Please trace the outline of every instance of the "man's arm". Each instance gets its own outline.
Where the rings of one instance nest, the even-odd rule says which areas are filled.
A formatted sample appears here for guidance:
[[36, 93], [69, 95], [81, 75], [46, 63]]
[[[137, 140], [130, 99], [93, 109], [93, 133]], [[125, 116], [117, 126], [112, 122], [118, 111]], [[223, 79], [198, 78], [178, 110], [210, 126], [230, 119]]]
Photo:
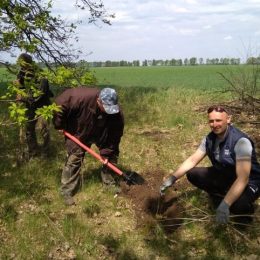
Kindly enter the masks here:
[[163, 183], [160, 187], [160, 193], [162, 197], [166, 189], [170, 187], [180, 178], [184, 175], [185, 175], [187, 171], [188, 171], [197, 165], [206, 155], [206, 137], [204, 137], [200, 145], [196, 151], [187, 159], [186, 159], [174, 173], [174, 174], [163, 178]]
[[237, 177], [224, 198], [217, 209], [216, 220], [219, 223], [224, 223], [224, 224], [228, 223], [230, 211], [229, 212], [229, 207], [240, 197], [248, 183], [251, 167], [252, 143], [246, 138], [240, 138], [234, 148], [236, 157], [236, 175]]
[[235, 181], [230, 188], [224, 199], [225, 202], [230, 206], [239, 198], [248, 183], [250, 173], [251, 169], [251, 165], [252, 145], [248, 138], [240, 138], [234, 148], [236, 156], [236, 173], [237, 177]]
[[248, 184], [249, 176], [251, 168], [251, 160], [237, 160], [236, 163], [236, 173], [237, 177], [235, 181], [230, 188], [228, 192], [224, 198], [224, 201], [230, 206], [238, 199], [243, 192], [247, 184]]
[[193, 168], [206, 156], [206, 152], [198, 148], [190, 157], [186, 159], [174, 173], [173, 176], [174, 176], [178, 179], [182, 177], [182, 176], [186, 174], [186, 172]]
[[67, 126], [67, 118], [70, 108], [69, 95], [65, 94], [66, 91], [61, 94], [61, 95], [57, 97], [55, 101], [56, 105], [60, 106], [60, 111], [54, 112], [52, 121], [55, 128], [55, 129], [60, 130], [66, 130]]
[[191, 156], [182, 163], [180, 167], [176, 170], [174, 174], [164, 178], [163, 183], [160, 187], [160, 192], [161, 196], [163, 196], [165, 192], [165, 190], [173, 185], [176, 181], [178, 179], [185, 175], [187, 171], [188, 171], [194, 167], [205, 157], [206, 153], [200, 146]]
[[121, 110], [120, 113], [110, 116], [107, 117], [107, 120], [109, 120], [108, 125], [108, 136], [106, 141], [106, 145], [101, 148], [100, 151], [100, 155], [104, 157], [111, 158], [111, 159], [119, 156], [119, 146], [121, 139], [123, 135], [124, 125], [124, 118], [123, 113]]

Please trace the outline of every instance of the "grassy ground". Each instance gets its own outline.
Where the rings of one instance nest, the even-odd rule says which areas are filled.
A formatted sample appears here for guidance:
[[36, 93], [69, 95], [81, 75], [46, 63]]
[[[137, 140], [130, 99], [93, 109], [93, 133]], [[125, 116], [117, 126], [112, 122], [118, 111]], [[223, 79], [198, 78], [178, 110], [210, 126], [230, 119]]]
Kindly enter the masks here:
[[[76, 195], [77, 206], [69, 208], [65, 207], [59, 194], [60, 174], [65, 158], [65, 152], [62, 136], [51, 128], [52, 137], [51, 156], [47, 158], [35, 158], [28, 163], [17, 161], [21, 152], [17, 127], [0, 127], [0, 178], [0, 259], [191, 259], [246, 259], [259, 257], [259, 215], [250, 227], [240, 230], [231, 225], [224, 227], [215, 225], [212, 216], [214, 212], [209, 209], [207, 197], [186, 183], [185, 177], [177, 186], [178, 203], [184, 208], [184, 215], [191, 220], [185, 220], [171, 234], [166, 234], [159, 225], [155, 226], [148, 223], [140, 226], [135, 211], [135, 206], [129, 198], [114, 195], [113, 189], [107, 189], [102, 186], [99, 175], [100, 163], [87, 155], [82, 171], [84, 182], [81, 192]], [[125, 132], [120, 146], [121, 150], [119, 165], [123, 170], [133, 170], [141, 174], [158, 171], [165, 175], [170, 173], [196, 148], [204, 134], [209, 132], [203, 107], [213, 102], [222, 102], [231, 98], [222, 92], [214, 93], [207, 86], [218, 86], [219, 91], [223, 85], [216, 75], [216, 67], [201, 67], [202, 71], [197, 68], [185, 68], [174, 70], [170, 68], [151, 68], [148, 76], [147, 68], [119, 69], [106, 68], [95, 71], [101, 85], [109, 85], [117, 88], [125, 115], [126, 123]], [[6, 86], [5, 82], [1, 82], [1, 90]], [[0, 103], [2, 112], [6, 104]], [[6, 115], [1, 114], [1, 119]]]

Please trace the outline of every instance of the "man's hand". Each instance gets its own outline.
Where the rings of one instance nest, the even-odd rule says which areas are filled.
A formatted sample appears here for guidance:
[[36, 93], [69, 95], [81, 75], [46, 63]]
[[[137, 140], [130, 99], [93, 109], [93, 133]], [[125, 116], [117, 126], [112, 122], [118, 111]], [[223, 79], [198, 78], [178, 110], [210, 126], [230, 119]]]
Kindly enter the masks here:
[[176, 181], [178, 179], [174, 176], [172, 175], [170, 176], [164, 180], [163, 184], [160, 187], [160, 195], [163, 196], [167, 188], [171, 187]]
[[216, 222], [220, 224], [227, 224], [229, 220], [230, 210], [229, 211], [229, 206], [223, 199], [222, 201], [218, 207], [216, 211]]
[[17, 94], [16, 97], [16, 101], [22, 101], [22, 97], [21, 94]]
[[20, 85], [20, 81], [17, 79], [13, 81], [13, 85], [16, 86], [16, 87]]

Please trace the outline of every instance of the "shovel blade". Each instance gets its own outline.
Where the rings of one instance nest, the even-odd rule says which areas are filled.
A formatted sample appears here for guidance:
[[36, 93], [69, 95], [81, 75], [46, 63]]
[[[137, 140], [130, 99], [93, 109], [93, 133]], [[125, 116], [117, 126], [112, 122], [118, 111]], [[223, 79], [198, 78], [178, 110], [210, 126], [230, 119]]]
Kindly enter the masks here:
[[130, 172], [125, 172], [124, 171], [123, 176], [128, 185], [140, 185], [144, 184], [145, 180], [141, 175], [133, 171], [128, 171]]

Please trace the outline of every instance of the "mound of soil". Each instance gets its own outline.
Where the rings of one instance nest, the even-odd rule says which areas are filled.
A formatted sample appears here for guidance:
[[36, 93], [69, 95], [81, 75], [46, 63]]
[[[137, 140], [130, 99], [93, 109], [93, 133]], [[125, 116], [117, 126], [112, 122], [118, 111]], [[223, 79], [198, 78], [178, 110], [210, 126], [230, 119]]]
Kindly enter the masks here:
[[164, 172], [158, 170], [142, 174], [142, 176], [145, 180], [143, 184], [129, 185], [122, 181], [120, 184], [122, 190], [121, 195], [130, 199], [132, 203], [134, 209], [136, 213], [138, 226], [147, 226], [147, 225], [152, 227], [156, 224], [160, 224], [165, 231], [166, 232], [172, 232], [181, 222], [175, 218], [180, 217], [181, 207], [177, 205], [176, 198], [176, 192], [171, 188], [164, 197], [160, 197], [159, 190], [164, 174]]

